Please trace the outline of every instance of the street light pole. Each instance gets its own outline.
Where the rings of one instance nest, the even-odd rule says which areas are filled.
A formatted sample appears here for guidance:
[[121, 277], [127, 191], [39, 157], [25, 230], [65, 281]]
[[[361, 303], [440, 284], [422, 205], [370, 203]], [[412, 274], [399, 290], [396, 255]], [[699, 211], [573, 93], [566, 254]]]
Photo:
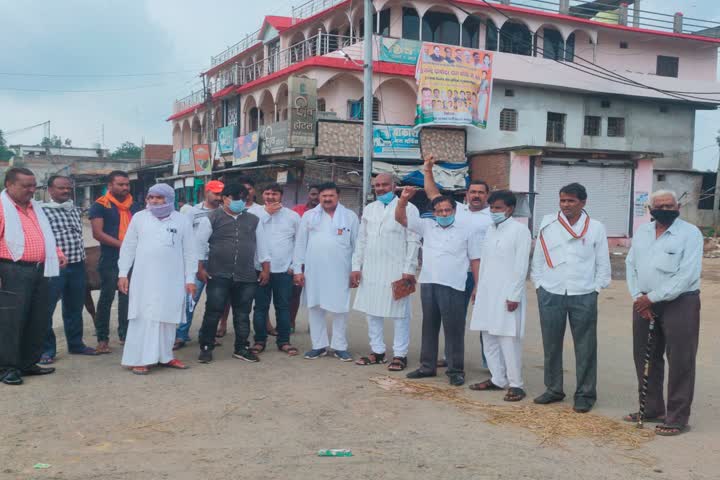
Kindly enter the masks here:
[[372, 164], [373, 138], [373, 25], [373, 9], [372, 0], [364, 0], [364, 91], [363, 114], [363, 174], [362, 207], [369, 202]]
[[[717, 168], [716, 173], [714, 196], [713, 213], [713, 228], [714, 226], [716, 237], [720, 226], [720, 155], [719, 155]], [[716, 138], [719, 149], [720, 154], [720, 136], [719, 134]], [[720, 134], [720, 130], [717, 132]]]

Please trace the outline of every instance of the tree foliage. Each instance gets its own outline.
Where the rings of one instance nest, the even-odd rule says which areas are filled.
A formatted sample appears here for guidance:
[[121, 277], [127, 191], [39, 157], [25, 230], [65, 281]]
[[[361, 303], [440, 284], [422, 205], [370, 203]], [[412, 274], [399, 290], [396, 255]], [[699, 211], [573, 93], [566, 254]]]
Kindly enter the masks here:
[[140, 159], [142, 152], [142, 148], [129, 141], [126, 141], [111, 154], [111, 157], [117, 159]]
[[0, 161], [7, 161], [13, 156], [14, 152], [7, 147], [7, 143], [4, 137], [2, 130], [0, 130]]
[[72, 142], [71, 139], [67, 138], [64, 141], [60, 136], [54, 135], [51, 137], [43, 137], [42, 142], [41, 140], [40, 146], [47, 148], [59, 148], [64, 146], [67, 147], [71, 147]]

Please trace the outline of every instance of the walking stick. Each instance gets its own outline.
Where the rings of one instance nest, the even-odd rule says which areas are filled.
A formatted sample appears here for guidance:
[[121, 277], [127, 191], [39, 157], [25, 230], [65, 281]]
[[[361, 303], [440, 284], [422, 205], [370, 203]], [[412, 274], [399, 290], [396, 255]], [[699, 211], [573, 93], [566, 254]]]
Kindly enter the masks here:
[[639, 409], [638, 418], [636, 427], [642, 430], [644, 421], [649, 379], [649, 373], [654, 340], [654, 334], [656, 318], [655, 314], [651, 312], [651, 318], [649, 324], [649, 328], [646, 347], [643, 374], [641, 385]]

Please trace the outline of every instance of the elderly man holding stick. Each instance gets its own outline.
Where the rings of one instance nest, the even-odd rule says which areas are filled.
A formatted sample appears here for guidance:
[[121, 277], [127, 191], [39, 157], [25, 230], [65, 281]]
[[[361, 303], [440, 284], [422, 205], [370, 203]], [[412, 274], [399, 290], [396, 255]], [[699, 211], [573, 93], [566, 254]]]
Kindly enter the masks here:
[[[650, 213], [655, 221], [641, 226], [636, 233], [626, 261], [628, 287], [634, 300], [633, 317], [633, 343], [634, 357], [641, 393], [641, 403], [646, 409], [627, 415], [624, 419], [631, 422], [657, 422], [656, 433], [663, 436], [674, 436], [686, 432], [693, 399], [700, 316], [700, 301], [699, 294], [703, 247], [703, 237], [698, 228], [678, 218], [679, 206], [676, 194], [670, 191], [657, 191], [651, 197]], [[646, 391], [642, 390], [648, 339], [652, 340]], [[667, 406], [663, 397], [664, 372], [665, 368], [664, 353], [669, 364], [668, 393]], [[651, 322], [654, 322], [654, 339], [647, 335]]]

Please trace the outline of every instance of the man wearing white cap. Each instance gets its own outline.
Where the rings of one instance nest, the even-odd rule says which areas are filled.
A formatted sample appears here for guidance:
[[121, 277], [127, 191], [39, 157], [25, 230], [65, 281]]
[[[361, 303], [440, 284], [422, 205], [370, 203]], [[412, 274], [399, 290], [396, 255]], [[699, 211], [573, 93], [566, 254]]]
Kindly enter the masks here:
[[[149, 189], [146, 209], [133, 216], [122, 244], [118, 264], [119, 271], [118, 290], [129, 295], [129, 325], [121, 364], [131, 368], [133, 373], [143, 375], [149, 373], [149, 367], [158, 363], [166, 367], [184, 369], [188, 367], [173, 357], [172, 349], [175, 337], [175, 329], [184, 317], [186, 296], [194, 296], [196, 288], [194, 280], [198, 267], [198, 263], [192, 225], [187, 216], [174, 211], [174, 190], [166, 184], [156, 184]], [[133, 268], [133, 284], [129, 286], [128, 273]]]

